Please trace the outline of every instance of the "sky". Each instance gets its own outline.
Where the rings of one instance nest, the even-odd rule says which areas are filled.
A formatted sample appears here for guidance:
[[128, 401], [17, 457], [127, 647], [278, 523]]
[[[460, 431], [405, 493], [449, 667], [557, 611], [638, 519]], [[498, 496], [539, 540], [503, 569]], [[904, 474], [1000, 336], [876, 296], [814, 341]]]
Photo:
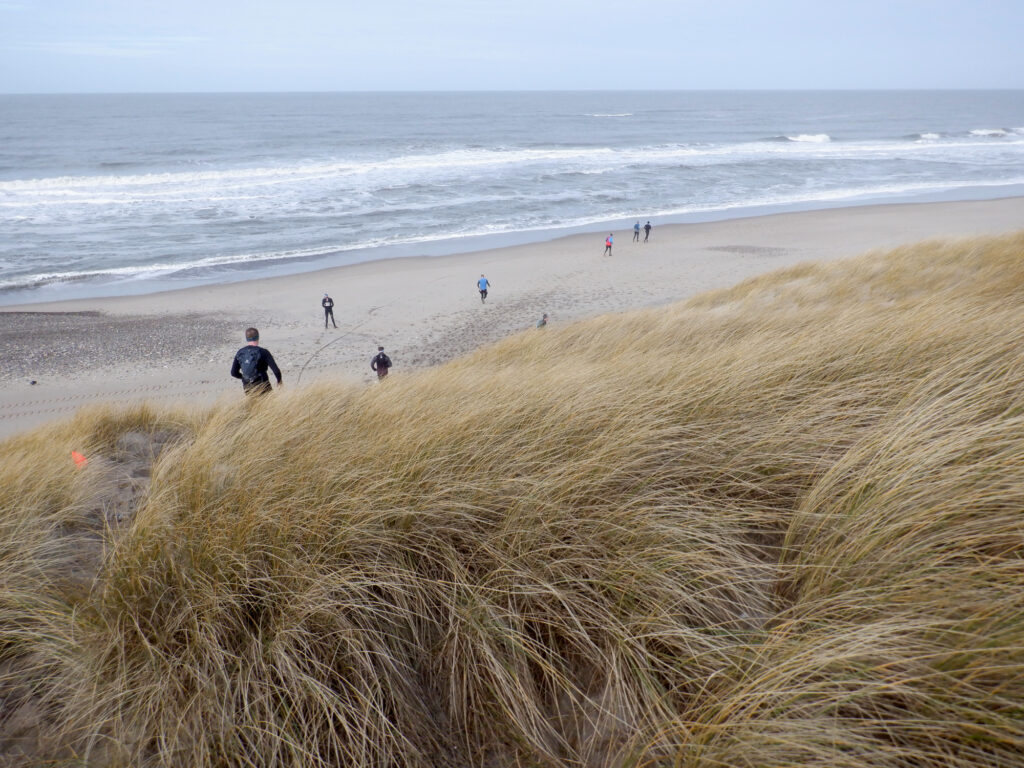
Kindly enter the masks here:
[[0, 0], [0, 93], [517, 90], [1024, 88], [1024, 0], [523, 0]]

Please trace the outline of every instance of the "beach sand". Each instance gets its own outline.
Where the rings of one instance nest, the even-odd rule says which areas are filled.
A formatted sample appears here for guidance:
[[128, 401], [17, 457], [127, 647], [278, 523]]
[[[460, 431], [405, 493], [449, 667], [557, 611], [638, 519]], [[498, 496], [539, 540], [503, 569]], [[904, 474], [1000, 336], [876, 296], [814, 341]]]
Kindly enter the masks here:
[[[534, 325], [544, 311], [552, 328], [589, 316], [667, 304], [795, 263], [832, 260], [919, 241], [1006, 233], [1024, 228], [1024, 197], [988, 201], [880, 205], [780, 214], [707, 223], [655, 226], [649, 243], [631, 243], [632, 231], [618, 231], [612, 257], [603, 257], [605, 230], [545, 242], [450, 256], [392, 259], [289, 276], [137, 296], [25, 305], [0, 309], [0, 438], [71, 414], [84, 405], [102, 401], [197, 405], [242, 397], [240, 382], [227, 375], [234, 352], [244, 343], [243, 330], [253, 324], [282, 369], [286, 387], [305, 386], [319, 380], [375, 382], [368, 362], [381, 343], [394, 361], [393, 379], [415, 368], [436, 365]], [[333, 296], [338, 329], [323, 329], [322, 293]], [[492, 282], [488, 300], [482, 305], [475, 285], [482, 272]]]

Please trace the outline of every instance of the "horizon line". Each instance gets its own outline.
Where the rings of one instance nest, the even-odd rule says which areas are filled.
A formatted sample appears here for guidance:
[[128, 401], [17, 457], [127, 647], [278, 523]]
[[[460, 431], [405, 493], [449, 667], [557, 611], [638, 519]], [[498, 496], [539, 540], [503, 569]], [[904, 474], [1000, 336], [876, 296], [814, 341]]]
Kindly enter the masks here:
[[421, 94], [482, 94], [505, 93], [509, 94], [570, 93], [647, 93], [651, 94], [662, 93], [834, 93], [838, 92], [857, 93], [950, 92], [1024, 92], [1023, 87], [889, 87], [885, 88], [851, 87], [823, 88], [819, 87], [797, 88], [790, 87], [766, 88], [598, 88], [515, 89], [509, 88], [485, 89], [474, 88], [460, 89], [362, 89], [340, 90], [144, 90], [118, 91], [0, 91], [0, 96], [101, 96], [212, 95], [355, 95], [378, 94], [400, 95]]

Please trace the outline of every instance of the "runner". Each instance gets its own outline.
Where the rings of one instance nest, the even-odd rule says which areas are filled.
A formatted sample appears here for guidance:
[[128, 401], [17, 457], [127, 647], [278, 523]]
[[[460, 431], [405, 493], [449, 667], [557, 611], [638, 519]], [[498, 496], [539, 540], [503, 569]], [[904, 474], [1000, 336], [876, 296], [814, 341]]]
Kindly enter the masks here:
[[383, 346], [378, 346], [378, 351], [371, 361], [371, 367], [377, 374], [379, 381], [387, 377], [390, 367], [392, 367], [392, 362], [384, 350]]
[[322, 305], [324, 309], [325, 325], [325, 330], [327, 326], [328, 317], [336, 329], [337, 327], [334, 318], [333, 308], [334, 302], [332, 298], [325, 292], [322, 302]]
[[255, 328], [251, 327], [245, 330], [246, 345], [237, 351], [232, 364], [230, 375], [235, 378], [241, 379], [243, 384], [243, 391], [248, 395], [262, 395], [271, 392], [272, 387], [267, 373], [268, 369], [274, 373], [279, 389], [282, 385], [282, 376], [279, 368], [270, 352], [259, 346], [259, 331]]

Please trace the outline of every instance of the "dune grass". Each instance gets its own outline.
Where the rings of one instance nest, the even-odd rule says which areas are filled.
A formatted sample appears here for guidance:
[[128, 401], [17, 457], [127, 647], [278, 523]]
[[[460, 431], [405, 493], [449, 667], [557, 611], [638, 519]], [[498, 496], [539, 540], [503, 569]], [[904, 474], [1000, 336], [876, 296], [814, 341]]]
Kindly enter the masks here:
[[[1024, 236], [921, 245], [826, 266], [802, 265], [679, 305], [522, 334], [440, 368], [364, 388], [320, 386], [193, 414], [95, 409], [72, 422], [0, 443], [0, 682], [9, 707], [32, 704], [39, 715], [31, 755], [74, 765], [131, 766], [851, 766], [1015, 766], [1024, 762], [1024, 359]], [[120, 439], [126, 434], [173, 434], [129, 523], [114, 525], [107, 514]], [[67, 454], [83, 446], [95, 460], [76, 471]]]

